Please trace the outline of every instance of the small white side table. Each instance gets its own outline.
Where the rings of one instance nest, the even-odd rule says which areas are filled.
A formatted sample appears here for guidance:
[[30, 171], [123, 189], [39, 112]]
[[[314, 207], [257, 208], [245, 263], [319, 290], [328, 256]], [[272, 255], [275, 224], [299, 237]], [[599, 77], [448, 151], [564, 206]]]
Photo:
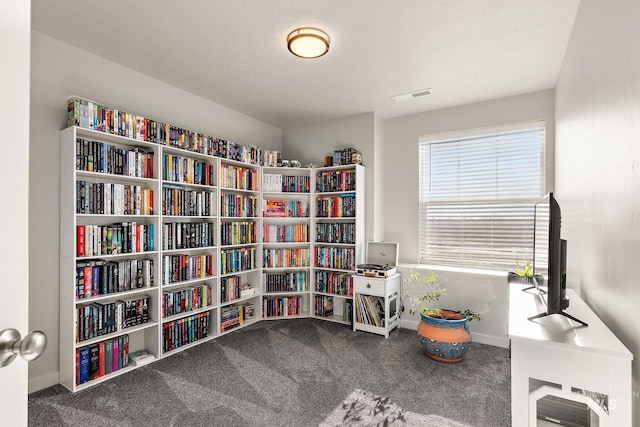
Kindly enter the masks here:
[[383, 335], [387, 339], [390, 331], [399, 325], [400, 321], [399, 315], [400, 273], [396, 273], [386, 278], [376, 278], [357, 275], [353, 275], [354, 297], [354, 312], [353, 331], [359, 330]]

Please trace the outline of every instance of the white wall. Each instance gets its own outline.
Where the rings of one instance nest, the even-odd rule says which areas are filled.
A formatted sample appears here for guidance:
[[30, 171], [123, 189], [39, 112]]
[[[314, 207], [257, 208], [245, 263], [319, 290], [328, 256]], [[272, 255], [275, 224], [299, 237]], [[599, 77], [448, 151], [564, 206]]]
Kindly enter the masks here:
[[[366, 220], [366, 240], [374, 240], [374, 201], [378, 193], [375, 188], [374, 177], [376, 173], [376, 139], [375, 132], [377, 119], [373, 113], [366, 113], [339, 119], [302, 126], [284, 129], [282, 147], [284, 160], [300, 160], [303, 166], [312, 163], [318, 166], [322, 166], [324, 156], [332, 155], [334, 150], [352, 147], [361, 152], [365, 169], [366, 182], [365, 186]], [[375, 236], [380, 239], [383, 236]]]
[[[546, 177], [548, 191], [552, 190], [553, 176], [554, 124], [554, 90], [538, 92], [395, 118], [387, 119], [384, 124], [384, 219], [384, 239], [399, 243], [400, 263], [407, 263], [406, 268], [419, 262], [418, 215], [418, 142], [420, 136], [432, 134], [539, 120], [546, 121], [547, 164], [550, 171]], [[448, 281], [447, 288], [453, 291], [452, 299], [463, 308], [469, 308], [483, 312], [483, 321], [471, 325], [475, 341], [505, 345], [507, 339], [508, 301], [506, 273], [495, 274], [491, 272], [483, 273], [476, 271], [456, 272], [431, 267]], [[412, 320], [406, 311], [403, 315], [403, 326], [412, 327], [412, 322], [418, 322], [417, 314]], [[460, 299], [453, 298], [455, 293]]]
[[282, 133], [280, 129], [156, 80], [132, 70], [32, 30], [31, 68], [30, 181], [29, 195], [30, 211], [30, 327], [45, 331], [49, 338], [49, 347], [45, 355], [30, 364], [30, 392], [58, 383], [58, 368], [59, 226], [59, 131], [66, 127], [66, 102], [68, 95], [74, 94], [88, 98], [108, 106], [235, 142], [255, 144], [268, 149], [281, 149]]
[[562, 210], [562, 235], [568, 240], [567, 285], [574, 288], [633, 354], [634, 426], [640, 426], [640, 318], [637, 314], [640, 292], [638, 265], [640, 258], [640, 51], [637, 44], [640, 39], [640, 2], [604, 2], [596, 0], [582, 0], [556, 90], [556, 195]]

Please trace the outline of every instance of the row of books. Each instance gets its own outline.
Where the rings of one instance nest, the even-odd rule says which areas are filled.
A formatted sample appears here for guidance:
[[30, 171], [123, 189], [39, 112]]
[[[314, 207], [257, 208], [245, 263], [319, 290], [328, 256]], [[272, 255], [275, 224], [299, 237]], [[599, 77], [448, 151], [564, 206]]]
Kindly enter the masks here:
[[123, 222], [110, 225], [78, 225], [76, 228], [76, 237], [77, 241], [76, 250], [77, 257], [86, 257], [126, 253], [139, 253], [155, 250], [154, 224], [142, 224], [135, 222]]
[[220, 249], [220, 274], [235, 273], [255, 269], [257, 264], [256, 253], [256, 247], [246, 247], [248, 248], [224, 249]]
[[96, 303], [78, 306], [76, 310], [77, 327], [76, 330], [76, 342], [80, 342], [104, 335], [117, 332], [117, 331], [148, 322], [149, 318], [149, 297], [145, 295], [140, 297], [136, 297], [105, 303]]
[[316, 217], [339, 218], [345, 217], [352, 218], [356, 216], [356, 199], [355, 194], [351, 193], [338, 196], [324, 196], [316, 198]]
[[163, 255], [163, 281], [162, 283], [166, 285], [185, 281], [210, 277], [214, 275], [214, 269], [215, 257], [210, 254], [197, 255], [179, 254]]
[[229, 193], [223, 193], [221, 196], [221, 210], [220, 215], [224, 217], [256, 217], [259, 215], [258, 206], [258, 197], [253, 195], [248, 195]]
[[282, 160], [281, 151], [275, 150], [265, 150], [267, 149], [263, 150], [262, 149], [263, 157], [262, 165], [269, 167], [278, 167], [282, 165]]
[[163, 250], [175, 250], [197, 248], [207, 248], [215, 245], [215, 224], [210, 222], [171, 222], [162, 224], [163, 232]]
[[239, 326], [243, 325], [245, 320], [244, 316], [245, 312], [243, 305], [234, 304], [221, 308], [221, 316], [220, 331], [224, 332]]
[[291, 292], [298, 291], [302, 292], [307, 290], [307, 271], [295, 271], [293, 272], [271, 273], [263, 273], [263, 277], [262, 281], [263, 287], [263, 292], [271, 293], [272, 292]]
[[276, 242], [309, 242], [309, 228], [308, 224], [290, 224], [286, 225], [274, 224], [263, 224], [263, 242], [267, 243]]
[[362, 164], [361, 153], [354, 148], [347, 148], [339, 150], [334, 150], [332, 157], [332, 165], [335, 166], [341, 165]]
[[269, 249], [265, 248], [263, 251], [263, 267], [266, 268], [301, 267], [308, 267], [310, 264], [310, 252], [309, 248], [295, 248]]
[[154, 285], [154, 263], [153, 259], [127, 259], [129, 260], [109, 261], [100, 260], [82, 261], [76, 262], [76, 273], [75, 277], [76, 291], [76, 300], [83, 299], [109, 294], [150, 287]]
[[204, 283], [203, 285], [183, 288], [163, 292], [162, 299], [162, 317], [164, 318], [188, 312], [213, 305], [214, 303], [214, 293], [210, 285]]
[[252, 168], [247, 168], [239, 166], [225, 164], [221, 164], [220, 179], [220, 186], [229, 189], [233, 189], [255, 191], [259, 191], [259, 182], [258, 180], [259, 174], [257, 170]]
[[91, 380], [94, 380], [117, 371], [128, 366], [129, 362], [129, 336], [126, 334], [120, 336], [87, 346], [76, 349], [75, 354], [76, 360], [75, 373], [76, 385], [84, 384]]
[[167, 181], [190, 184], [195, 184], [209, 186], [215, 186], [216, 180], [216, 170], [214, 165], [203, 161], [186, 157], [169, 154], [163, 154], [163, 160], [162, 179]]
[[76, 170], [142, 178], [154, 178], [154, 152], [147, 152], [142, 148], [125, 149], [105, 142], [93, 141], [77, 138], [76, 141]]
[[[160, 122], [141, 116], [104, 106], [96, 102], [79, 97], [71, 97], [68, 101], [68, 126], [77, 126], [98, 131], [144, 141], [166, 145], [217, 157], [226, 158], [229, 141], [184, 129], [165, 123]], [[250, 158], [245, 157], [239, 160], [249, 163], [261, 160], [260, 147], [251, 146], [252, 154]], [[232, 157], [237, 159], [236, 148], [237, 144], [232, 144]], [[244, 156], [244, 149], [239, 155]]]
[[356, 236], [356, 228], [354, 223], [316, 223], [316, 242], [327, 243], [331, 243], [354, 244]]
[[334, 269], [349, 270], [355, 270], [355, 249], [353, 248], [327, 247], [318, 246], [314, 247], [315, 257], [315, 267]]
[[248, 163], [252, 164], [257, 165], [261, 164], [262, 160], [262, 151], [260, 147], [254, 145], [240, 144], [235, 143], [227, 140], [226, 154], [226, 158], [235, 161]]
[[242, 285], [240, 276], [228, 276], [220, 279], [220, 302], [222, 303], [236, 300], [241, 298]]
[[303, 306], [302, 297], [298, 296], [284, 296], [282, 297], [267, 297], [263, 298], [263, 317], [267, 318], [280, 317], [298, 316], [302, 314]]
[[346, 170], [316, 172], [316, 192], [330, 192], [351, 191], [355, 191], [356, 187], [356, 171], [352, 169], [348, 169]]
[[293, 175], [271, 174], [263, 174], [263, 179], [262, 181], [263, 185], [262, 190], [265, 192], [280, 192], [303, 193], [310, 193], [310, 177], [303, 175]]
[[202, 190], [195, 190], [172, 186], [165, 185], [162, 189], [162, 214], [170, 216], [216, 216], [215, 199], [215, 193], [210, 191]]
[[338, 295], [342, 295], [351, 296], [353, 293], [353, 280], [351, 273], [341, 272], [337, 272], [320, 270], [314, 272], [315, 278], [315, 289], [317, 292], [330, 293]]
[[286, 218], [290, 217], [297, 218], [305, 218], [309, 217], [309, 201], [301, 200], [265, 199], [263, 201], [263, 216], [269, 218]]
[[384, 298], [379, 296], [357, 294], [357, 299], [355, 307], [356, 309], [356, 322], [364, 324], [379, 327], [384, 327], [385, 325]]
[[220, 224], [220, 245], [232, 245], [251, 244], [257, 242], [257, 235], [258, 227], [255, 221], [222, 221]]
[[154, 209], [154, 191], [151, 189], [144, 189], [139, 185], [130, 185], [111, 183], [97, 183], [80, 180], [76, 182], [76, 213], [81, 214], [133, 215], [153, 215]]
[[334, 297], [321, 295], [316, 295], [314, 299], [314, 313], [316, 316], [325, 317], [330, 316], [334, 314]]
[[210, 314], [209, 311], [189, 316], [173, 321], [163, 323], [162, 349], [164, 353], [181, 347], [188, 344], [207, 337], [210, 326]]

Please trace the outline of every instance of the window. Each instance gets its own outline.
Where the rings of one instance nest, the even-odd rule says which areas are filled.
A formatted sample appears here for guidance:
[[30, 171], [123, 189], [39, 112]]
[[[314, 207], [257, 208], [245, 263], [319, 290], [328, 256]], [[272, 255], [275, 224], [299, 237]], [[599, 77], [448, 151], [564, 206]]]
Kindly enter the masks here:
[[426, 136], [420, 138], [420, 259], [422, 263], [498, 269], [512, 268], [516, 261], [531, 260], [533, 243], [534, 203], [545, 195], [545, 122], [536, 122], [492, 129], [486, 129], [454, 134]]

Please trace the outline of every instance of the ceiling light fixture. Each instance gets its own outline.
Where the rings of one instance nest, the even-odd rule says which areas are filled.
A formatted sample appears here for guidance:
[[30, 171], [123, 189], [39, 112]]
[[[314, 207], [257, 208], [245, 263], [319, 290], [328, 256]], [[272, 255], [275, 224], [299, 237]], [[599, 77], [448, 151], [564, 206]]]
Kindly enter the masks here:
[[292, 54], [301, 58], [311, 59], [320, 57], [324, 55], [328, 52], [330, 44], [330, 38], [325, 32], [316, 28], [304, 27], [306, 28], [299, 28], [293, 31], [288, 35], [287, 40], [288, 49]]

